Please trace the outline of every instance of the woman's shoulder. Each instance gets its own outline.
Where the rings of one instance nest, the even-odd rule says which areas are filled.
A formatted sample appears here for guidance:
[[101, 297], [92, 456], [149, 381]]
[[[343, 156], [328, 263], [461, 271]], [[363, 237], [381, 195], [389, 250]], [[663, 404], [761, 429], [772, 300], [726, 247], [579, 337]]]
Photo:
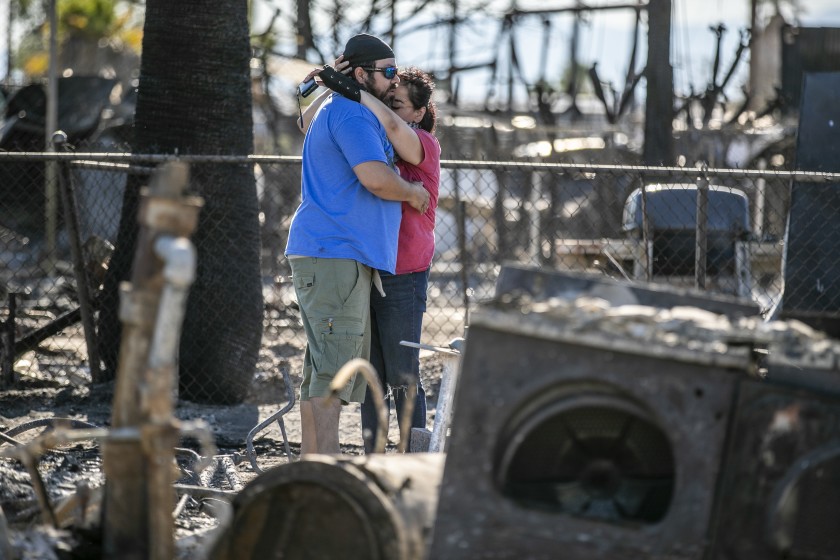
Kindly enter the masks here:
[[435, 153], [439, 154], [441, 149], [439, 142], [435, 135], [423, 129], [417, 128], [415, 130], [425, 150], [427, 150], [431, 147]]

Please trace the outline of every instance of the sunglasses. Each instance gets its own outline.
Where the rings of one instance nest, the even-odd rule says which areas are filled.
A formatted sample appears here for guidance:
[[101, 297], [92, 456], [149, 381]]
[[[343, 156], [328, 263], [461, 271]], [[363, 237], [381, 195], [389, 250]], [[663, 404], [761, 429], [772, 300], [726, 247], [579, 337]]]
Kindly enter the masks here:
[[385, 78], [389, 80], [394, 78], [398, 72], [398, 67], [394, 66], [388, 66], [383, 68], [371, 67], [361, 67], [367, 71], [375, 71], [382, 72]]

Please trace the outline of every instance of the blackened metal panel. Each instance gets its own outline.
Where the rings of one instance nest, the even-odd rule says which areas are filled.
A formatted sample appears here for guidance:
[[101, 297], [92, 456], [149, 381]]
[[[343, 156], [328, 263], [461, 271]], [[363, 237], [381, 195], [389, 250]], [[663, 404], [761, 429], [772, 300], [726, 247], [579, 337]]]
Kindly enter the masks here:
[[825, 28], [785, 27], [781, 30], [783, 35], [782, 50], [781, 93], [785, 102], [785, 109], [795, 109], [800, 106], [803, 75], [807, 72], [827, 72], [840, 70], [840, 28]]
[[837, 102], [837, 96], [840, 86], [840, 71], [833, 72], [807, 72], [803, 78], [803, 95], [797, 134], [796, 169], [806, 171], [840, 172], [840, 108]]
[[[627, 558], [662, 560], [701, 559], [706, 551], [713, 497], [735, 386], [743, 374], [711, 363], [689, 363], [646, 354], [643, 347], [632, 353], [572, 343], [553, 336], [525, 315], [512, 310], [513, 322], [522, 323], [523, 329], [512, 328], [498, 317], [473, 316], [457, 390], [453, 421], [430, 557], [450, 560], [471, 559], [585, 560]], [[511, 424], [536, 402], [553, 407], [552, 395], [587, 404], [592, 393], [627, 403], [625, 409], [644, 408], [670, 443], [676, 466], [673, 495], [664, 518], [654, 523], [593, 520], [548, 508], [530, 507], [505, 495], [497, 480], [500, 459], [517, 436], [511, 437]], [[565, 455], [548, 444], [536, 461], [565, 462]]]
[[[792, 186], [790, 214], [786, 241], [784, 274], [785, 288], [782, 306], [782, 317], [800, 319], [816, 327], [813, 318], [820, 319], [821, 328], [825, 328], [834, 336], [840, 335], [840, 262], [836, 256], [840, 241], [840, 183], [810, 183], [795, 181]], [[806, 73], [803, 84], [803, 95], [797, 139], [796, 166], [799, 170], [835, 172], [840, 171], [840, 105], [837, 101], [837, 93], [840, 89], [840, 72]]]
[[[738, 317], [757, 316], [761, 313], [759, 306], [750, 300], [667, 285], [642, 285], [599, 275], [539, 268], [517, 263], [506, 263], [501, 269], [496, 285], [495, 297], [505, 294], [524, 294], [536, 300], [545, 300], [555, 297], [563, 297], [572, 298], [584, 296], [604, 297], [614, 305], [631, 303], [665, 309], [677, 306], [692, 306], [732, 318]], [[621, 300], [610, 300], [613, 296], [621, 297]]]

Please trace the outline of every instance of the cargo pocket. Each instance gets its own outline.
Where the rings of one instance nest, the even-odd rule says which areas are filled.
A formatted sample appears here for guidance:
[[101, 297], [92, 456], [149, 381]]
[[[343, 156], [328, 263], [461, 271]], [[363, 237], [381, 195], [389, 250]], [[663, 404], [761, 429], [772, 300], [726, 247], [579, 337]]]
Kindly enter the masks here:
[[337, 372], [346, 362], [354, 358], [362, 357], [362, 353], [364, 337], [364, 330], [361, 321], [325, 318], [321, 320], [321, 326], [320, 331], [324, 350], [323, 371]]
[[300, 290], [305, 290], [313, 287], [315, 283], [315, 278], [314, 274], [307, 274], [305, 275], [301, 275], [294, 278], [294, 283], [295, 289]]

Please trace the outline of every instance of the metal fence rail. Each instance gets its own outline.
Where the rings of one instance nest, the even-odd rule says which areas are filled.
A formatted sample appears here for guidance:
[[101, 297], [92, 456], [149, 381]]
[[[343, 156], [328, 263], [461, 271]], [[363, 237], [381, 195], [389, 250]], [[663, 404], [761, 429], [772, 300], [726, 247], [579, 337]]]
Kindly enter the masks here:
[[[780, 300], [783, 290], [782, 260], [793, 184], [840, 183], [839, 174], [751, 170], [443, 160], [436, 234], [437, 247], [431, 274], [424, 340], [435, 345], [464, 334], [471, 306], [492, 294], [501, 264], [512, 261], [567, 270], [588, 271], [636, 281], [692, 286], [753, 300], [767, 313]], [[158, 164], [176, 159], [195, 165], [253, 165], [260, 208], [261, 264], [265, 307], [263, 348], [285, 344], [302, 348], [304, 339], [293, 305], [290, 270], [282, 255], [290, 220], [300, 198], [300, 157], [275, 156], [181, 156], [67, 152], [63, 153], [0, 153], [0, 283], [3, 287], [0, 326], [3, 380], [7, 386], [17, 377], [52, 379], [60, 376], [69, 383], [83, 384], [95, 379], [99, 364], [88, 355], [84, 324], [96, 322], [96, 298], [111, 249], [117, 241], [120, 209], [129, 174], [146, 175]], [[803, 224], [818, 240], [826, 224]], [[812, 251], [831, 251], [815, 242]], [[219, 321], [227, 310], [218, 309]]]

